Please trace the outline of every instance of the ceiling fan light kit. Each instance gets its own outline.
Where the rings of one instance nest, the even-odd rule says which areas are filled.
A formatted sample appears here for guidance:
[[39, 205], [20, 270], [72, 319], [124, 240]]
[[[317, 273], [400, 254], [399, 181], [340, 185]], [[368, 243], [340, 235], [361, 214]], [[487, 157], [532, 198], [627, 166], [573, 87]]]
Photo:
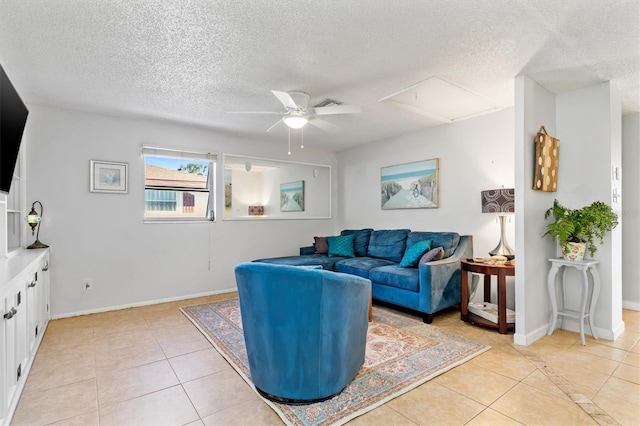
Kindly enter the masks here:
[[259, 114], [273, 114], [285, 116], [267, 129], [267, 133], [279, 125], [277, 124], [283, 123], [290, 129], [300, 129], [309, 124], [326, 131], [333, 132], [337, 131], [339, 127], [317, 117], [323, 115], [345, 114], [360, 113], [362, 109], [357, 105], [343, 105], [332, 99], [326, 99], [314, 106], [309, 106], [311, 98], [309, 94], [299, 91], [284, 92], [280, 91], [272, 90], [273, 95], [280, 101], [285, 108], [285, 111], [230, 111], [230, 113]]
[[303, 127], [309, 122], [308, 118], [301, 115], [291, 115], [283, 118], [284, 123], [289, 127], [293, 129], [299, 129]]

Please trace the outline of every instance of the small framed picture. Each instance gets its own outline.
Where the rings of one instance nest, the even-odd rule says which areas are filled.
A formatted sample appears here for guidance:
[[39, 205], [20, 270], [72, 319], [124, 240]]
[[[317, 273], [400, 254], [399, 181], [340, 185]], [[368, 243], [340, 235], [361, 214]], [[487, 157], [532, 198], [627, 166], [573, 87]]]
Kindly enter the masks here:
[[297, 182], [284, 183], [280, 184], [280, 210], [283, 212], [287, 212], [304, 211], [304, 181], [295, 181]]
[[126, 163], [90, 160], [90, 192], [111, 193], [128, 193], [128, 164]]

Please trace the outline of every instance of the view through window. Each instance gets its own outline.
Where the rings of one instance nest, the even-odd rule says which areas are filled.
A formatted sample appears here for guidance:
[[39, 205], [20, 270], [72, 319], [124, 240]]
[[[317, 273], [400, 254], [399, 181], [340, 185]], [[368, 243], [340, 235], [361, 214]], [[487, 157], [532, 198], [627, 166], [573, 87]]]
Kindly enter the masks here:
[[148, 148], [144, 148], [145, 182], [145, 220], [213, 220], [215, 193], [215, 186], [214, 182], [216, 161], [215, 156], [208, 154], [187, 153], [179, 151], [163, 150]]

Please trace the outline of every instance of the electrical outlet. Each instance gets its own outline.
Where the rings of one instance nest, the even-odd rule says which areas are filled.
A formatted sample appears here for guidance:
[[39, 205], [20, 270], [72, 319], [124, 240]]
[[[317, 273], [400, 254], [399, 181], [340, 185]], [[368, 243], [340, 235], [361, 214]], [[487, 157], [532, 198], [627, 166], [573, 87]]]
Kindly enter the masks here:
[[83, 291], [92, 291], [94, 290], [93, 279], [91, 278], [83, 278], [82, 281], [82, 285]]

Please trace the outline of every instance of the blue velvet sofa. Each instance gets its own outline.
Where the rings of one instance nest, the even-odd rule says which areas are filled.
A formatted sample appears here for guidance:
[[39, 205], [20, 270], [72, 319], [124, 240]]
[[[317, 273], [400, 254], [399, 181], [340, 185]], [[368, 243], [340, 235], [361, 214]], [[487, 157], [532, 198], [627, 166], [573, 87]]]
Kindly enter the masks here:
[[235, 272], [238, 288], [243, 328], [251, 379], [261, 395], [277, 402], [290, 404], [305, 403], [327, 399], [339, 392], [352, 381], [364, 362], [368, 321], [369, 296], [371, 289], [370, 281], [361, 277], [305, 267], [249, 262], [236, 265]]
[[[461, 267], [460, 260], [473, 257], [472, 236], [468, 235], [462, 236], [453, 232], [418, 232], [407, 229], [377, 230], [369, 229], [343, 230], [339, 236], [353, 236], [353, 254], [346, 255], [319, 254], [314, 246], [300, 248], [300, 255], [256, 260], [258, 262], [294, 265], [321, 265], [323, 269], [355, 275], [370, 279], [372, 284], [372, 296], [374, 300], [410, 309], [422, 314], [424, 322], [431, 323], [436, 312], [460, 303]], [[414, 246], [428, 241], [431, 248], [442, 247], [444, 251], [444, 259], [421, 263], [407, 267], [400, 267], [408, 252]]]

